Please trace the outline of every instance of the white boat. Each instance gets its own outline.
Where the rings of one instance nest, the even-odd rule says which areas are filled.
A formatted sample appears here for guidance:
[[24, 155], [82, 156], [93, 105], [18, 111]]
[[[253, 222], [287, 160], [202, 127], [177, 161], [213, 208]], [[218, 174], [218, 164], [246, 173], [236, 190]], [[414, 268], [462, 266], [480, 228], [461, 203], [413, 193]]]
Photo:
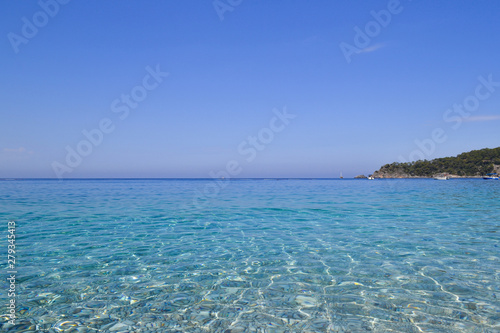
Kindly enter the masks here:
[[375, 178], [371, 175], [369, 175], [368, 178], [370, 180], [374, 180]]
[[483, 177], [483, 179], [490, 180], [499, 180], [499, 175], [498, 177], [497, 173], [491, 173], [487, 174], [487, 175]]
[[437, 180], [448, 180], [451, 178], [447, 175], [437, 175], [439, 176], [435, 176], [434, 179]]

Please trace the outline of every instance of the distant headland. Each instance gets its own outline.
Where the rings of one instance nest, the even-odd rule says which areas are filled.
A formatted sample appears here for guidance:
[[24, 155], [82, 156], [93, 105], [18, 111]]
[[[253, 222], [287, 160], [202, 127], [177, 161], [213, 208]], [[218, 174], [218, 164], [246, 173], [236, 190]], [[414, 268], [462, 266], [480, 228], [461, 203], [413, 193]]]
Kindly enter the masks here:
[[461, 154], [455, 157], [450, 157], [438, 158], [431, 160], [422, 160], [405, 163], [400, 163], [396, 162], [382, 166], [381, 168], [373, 173], [373, 178], [430, 178], [442, 175], [448, 175], [454, 178], [478, 178], [490, 173], [500, 173], [500, 146], [499, 148], [475, 150]]

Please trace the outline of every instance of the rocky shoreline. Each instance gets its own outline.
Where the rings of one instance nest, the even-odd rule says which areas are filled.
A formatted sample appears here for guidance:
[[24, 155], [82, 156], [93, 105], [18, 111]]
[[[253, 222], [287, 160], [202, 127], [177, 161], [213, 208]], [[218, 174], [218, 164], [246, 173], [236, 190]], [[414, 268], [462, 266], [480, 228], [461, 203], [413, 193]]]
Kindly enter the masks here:
[[[370, 175], [375, 179], [433, 179], [440, 176], [446, 176], [450, 178], [451, 179], [480, 179], [484, 176], [463, 176], [451, 174], [438, 174], [431, 176], [413, 176], [404, 174], [400, 174], [382, 173], [375, 172], [373, 175]], [[355, 179], [368, 179], [368, 177], [364, 175], [359, 175], [355, 177], [353, 178]]]
[[376, 179], [432, 179], [436, 177], [443, 176], [447, 176], [451, 179], [452, 178], [482, 178], [481, 175], [470, 176], [470, 175], [463, 176], [454, 174], [442, 173], [438, 173], [431, 176], [415, 176], [402, 172], [387, 172], [382, 170], [378, 170], [373, 173], [373, 177]]
[[[404, 175], [400, 175], [382, 174], [384, 175], [376, 174], [374, 173], [373, 177], [376, 179], [431, 179], [435, 178], [439, 176], [444, 176], [441, 174], [437, 174], [433, 176], [423, 177], [425, 176], [416, 176]], [[447, 176], [451, 179], [480, 179], [483, 177], [481, 176], [465, 176], [453, 175], [449, 174], [445, 176]]]

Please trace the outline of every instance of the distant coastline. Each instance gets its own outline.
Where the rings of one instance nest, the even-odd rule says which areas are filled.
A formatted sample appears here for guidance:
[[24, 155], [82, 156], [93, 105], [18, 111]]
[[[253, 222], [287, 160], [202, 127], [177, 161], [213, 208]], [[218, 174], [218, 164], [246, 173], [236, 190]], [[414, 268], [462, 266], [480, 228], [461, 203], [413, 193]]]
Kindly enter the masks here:
[[445, 175], [451, 178], [480, 178], [489, 173], [500, 173], [500, 147], [497, 148], [476, 150], [464, 153], [454, 157], [437, 158], [429, 161], [427, 160], [404, 163], [395, 162], [391, 164], [386, 164], [373, 173], [373, 177], [380, 179], [394, 178], [398, 179], [409, 178], [433, 178], [439, 176]]

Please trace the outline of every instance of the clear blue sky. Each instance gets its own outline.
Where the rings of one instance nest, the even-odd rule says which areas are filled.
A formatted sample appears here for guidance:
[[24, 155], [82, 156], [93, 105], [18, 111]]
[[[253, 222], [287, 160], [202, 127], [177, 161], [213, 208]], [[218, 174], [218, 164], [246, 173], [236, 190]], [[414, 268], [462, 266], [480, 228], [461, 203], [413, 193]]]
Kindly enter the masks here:
[[[0, 13], [0, 66], [1, 70], [0, 177], [56, 177], [55, 167], [63, 177], [209, 177], [209, 173], [225, 169], [227, 162], [233, 160], [238, 163], [237, 177], [338, 177], [341, 170], [346, 177], [371, 173], [387, 162], [420, 157], [418, 151], [427, 159], [453, 155], [475, 149], [500, 146], [500, 85], [480, 83], [479, 77], [500, 83], [499, 55], [500, 51], [500, 2], [492, 0], [478, 2], [449, 0], [377, 1], [320, 0], [314, 1], [220, 0], [218, 13], [212, 1], [73, 1], [55, 6], [55, 0], [44, 0], [39, 3], [35, 1], [2, 1]], [[95, 136], [91, 154], [82, 131], [98, 130], [103, 118], [108, 132]], [[134, 91], [139, 101], [133, 109], [120, 99]], [[465, 101], [472, 112], [461, 114], [447, 110]], [[277, 119], [273, 110], [284, 111], [297, 116], [287, 122]], [[77, 152], [78, 144], [85, 155], [67, 162], [68, 147]], [[158, 68], [169, 75], [155, 79], [146, 75]], [[383, 10], [391, 17], [382, 14], [378, 24], [371, 13]], [[345, 57], [346, 44], [358, 50]], [[442, 131], [437, 142], [431, 135], [439, 127]], [[357, 37], [355, 27], [372, 36]], [[250, 143], [248, 136], [256, 136], [258, 149]], [[419, 140], [427, 144], [421, 149], [414, 141]], [[143, 87], [144, 78], [150, 91]]]

